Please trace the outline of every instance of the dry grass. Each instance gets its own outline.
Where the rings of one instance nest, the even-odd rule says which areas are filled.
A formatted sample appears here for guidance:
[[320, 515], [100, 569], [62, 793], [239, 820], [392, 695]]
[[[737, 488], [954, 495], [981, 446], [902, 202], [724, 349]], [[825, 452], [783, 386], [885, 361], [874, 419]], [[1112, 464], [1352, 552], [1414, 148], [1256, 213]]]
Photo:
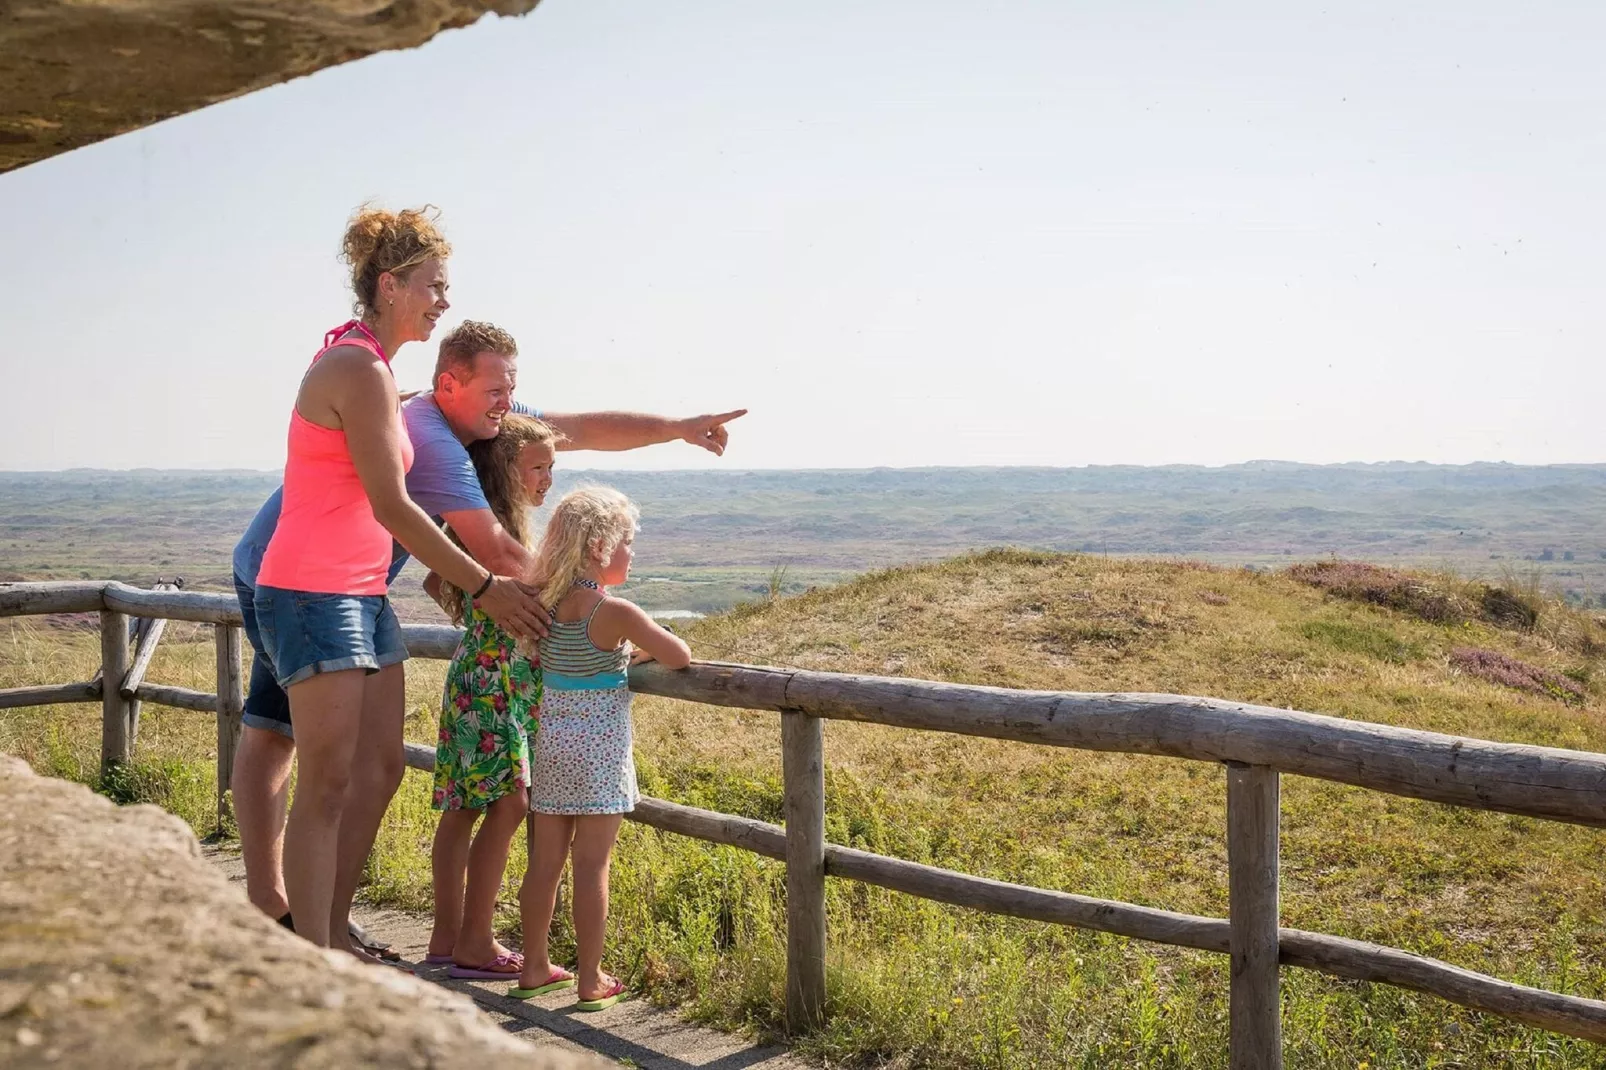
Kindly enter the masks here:
[[[1334, 595], [1292, 577], [1165, 562], [1003, 552], [890, 572], [699, 622], [689, 636], [699, 657], [1031, 688], [1201, 694], [1492, 739], [1606, 751], [1597, 622], [1548, 604], [1531, 632], [1470, 617], [1450, 624]], [[902, 1066], [1224, 1066], [1226, 963], [1218, 957], [954, 910], [853, 884], [830, 883], [833, 1025], [808, 1044], [833, 1058]], [[834, 841], [989, 876], [1218, 916], [1226, 912], [1223, 775], [1202, 763], [1077, 752], [836, 722], [827, 725], [828, 833]], [[1502, 976], [1599, 998], [1606, 989], [1598, 832], [1554, 823], [1465, 811], [1290, 776], [1284, 780], [1284, 923], [1410, 948]], [[768, 862], [629, 827], [615, 868], [616, 963], [653, 992], [713, 1021], [765, 1031], [777, 1023], [781, 992], [780, 868]], [[1284, 1003], [1290, 1066], [1606, 1067], [1601, 1050], [1471, 1014], [1423, 996], [1286, 971]], [[778, 821], [778, 728], [772, 715], [644, 698], [637, 703], [638, 762], [646, 791], [681, 801]], [[371, 869], [370, 895], [410, 906], [427, 902], [428, 793], [415, 773], [397, 799]], [[49, 771], [82, 777], [99, 744], [92, 708], [0, 712], [0, 746]], [[0, 639], [0, 686], [81, 678], [94, 668], [94, 644], [16, 630]], [[209, 800], [210, 724], [196, 714], [146, 712], [140, 753], [204, 770], [203, 784], [173, 805], [187, 817], [185, 799]], [[1580, 696], [1573, 705], [1456, 672], [1451, 654], [1475, 646], [1568, 680]], [[410, 671], [411, 737], [431, 739], [441, 663], [416, 663]], [[164, 652], [152, 678], [205, 687], [209, 643], [187, 664], [182, 646]], [[1411, 577], [1428, 592], [1444, 578]]]

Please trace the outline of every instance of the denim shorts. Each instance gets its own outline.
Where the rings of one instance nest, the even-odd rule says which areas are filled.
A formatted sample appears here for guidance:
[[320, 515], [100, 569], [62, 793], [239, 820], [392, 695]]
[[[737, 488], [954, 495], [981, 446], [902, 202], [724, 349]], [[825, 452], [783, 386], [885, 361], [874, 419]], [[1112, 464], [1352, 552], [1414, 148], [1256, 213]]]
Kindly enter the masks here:
[[286, 689], [317, 674], [360, 668], [372, 673], [408, 658], [398, 620], [386, 595], [363, 596], [295, 591], [259, 585], [254, 590], [254, 606], [261, 639], [273, 666], [278, 685]]
[[245, 725], [261, 730], [270, 731], [293, 738], [288, 698], [276, 679], [273, 661], [265, 651], [258, 626], [255, 608], [255, 590], [236, 573], [233, 577], [243, 619], [243, 629], [253, 652], [251, 675], [242, 720]]

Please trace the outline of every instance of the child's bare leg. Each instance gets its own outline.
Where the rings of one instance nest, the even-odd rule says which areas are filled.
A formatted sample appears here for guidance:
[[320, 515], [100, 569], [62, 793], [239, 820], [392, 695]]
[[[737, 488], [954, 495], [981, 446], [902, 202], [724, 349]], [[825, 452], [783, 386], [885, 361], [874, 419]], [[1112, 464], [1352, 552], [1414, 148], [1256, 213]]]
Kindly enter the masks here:
[[519, 983], [522, 988], [533, 988], [545, 984], [555, 971], [550, 959], [549, 938], [558, 887], [574, 834], [575, 817], [530, 813], [529, 818], [528, 851], [529, 863], [520, 892], [521, 921], [525, 962]]
[[578, 995], [581, 1000], [596, 999], [614, 983], [614, 978], [601, 972], [601, 965], [608, 910], [610, 857], [622, 820], [622, 815], [587, 815], [576, 818], [572, 852], [574, 876], [573, 918], [576, 935], [578, 966]]
[[462, 922], [465, 888], [464, 879], [474, 825], [483, 811], [462, 809], [443, 811], [432, 844], [432, 875], [434, 906], [434, 923], [427, 953], [432, 956], [453, 956]]
[[527, 811], [527, 800], [524, 790], [520, 789], [490, 804], [474, 838], [467, 856], [467, 877], [461, 924], [453, 954], [456, 964], [475, 968], [509, 952], [494, 939], [494, 915], [496, 898], [504, 878], [511, 841]]

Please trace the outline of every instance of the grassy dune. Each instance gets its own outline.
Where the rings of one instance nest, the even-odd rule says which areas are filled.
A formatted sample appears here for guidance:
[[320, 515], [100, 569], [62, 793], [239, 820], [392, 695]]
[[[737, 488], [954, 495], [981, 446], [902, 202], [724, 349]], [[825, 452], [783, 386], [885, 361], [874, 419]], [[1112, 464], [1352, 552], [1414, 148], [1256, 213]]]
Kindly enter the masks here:
[[[1480, 589], [1431, 576], [1398, 585], [1400, 610], [1341, 597], [1292, 577], [1166, 562], [995, 552], [869, 575], [853, 583], [700, 621], [689, 635], [699, 657], [1035, 688], [1199, 693], [1483, 738], [1606, 751], [1606, 691], [1599, 679], [1606, 633], [1593, 619], [1547, 604], [1531, 630], [1493, 624], [1481, 614]], [[1225, 958], [942, 907], [836, 880], [830, 883], [832, 1025], [806, 1044], [834, 1060], [892, 1066], [1225, 1066], [1227, 972]], [[1219, 917], [1226, 912], [1223, 773], [1217, 767], [1174, 760], [1085, 753], [833, 722], [826, 726], [828, 835], [835, 842], [1003, 879]], [[1606, 990], [1598, 832], [1559, 824], [1455, 809], [1287, 776], [1283, 804], [1284, 924], [1401, 946], [1516, 980], [1599, 998]], [[615, 867], [613, 964], [654, 995], [723, 1025], [766, 1031], [777, 1025], [785, 956], [780, 865], [627, 826]], [[1462, 1011], [1428, 997], [1290, 970], [1283, 974], [1287, 1062], [1295, 1067], [1606, 1067], [1606, 1050]], [[645, 698], [637, 703], [638, 767], [649, 794], [779, 822], [779, 732], [773, 716]], [[146, 708], [137, 774], [122, 791], [168, 805], [204, 833], [212, 830], [212, 728], [205, 716]], [[427, 907], [430, 819], [424, 778], [414, 772], [395, 801], [371, 866], [368, 896], [400, 905]], [[99, 746], [97, 711], [84, 706], [0, 712], [0, 747], [54, 774], [90, 780]], [[0, 686], [88, 677], [99, 657], [93, 639], [22, 625], [0, 634]], [[206, 641], [163, 648], [150, 678], [209, 688], [211, 645]], [[443, 664], [419, 662], [409, 671], [410, 737], [431, 740]], [[1473, 675], [1496, 654], [1538, 672], [1533, 691]]]

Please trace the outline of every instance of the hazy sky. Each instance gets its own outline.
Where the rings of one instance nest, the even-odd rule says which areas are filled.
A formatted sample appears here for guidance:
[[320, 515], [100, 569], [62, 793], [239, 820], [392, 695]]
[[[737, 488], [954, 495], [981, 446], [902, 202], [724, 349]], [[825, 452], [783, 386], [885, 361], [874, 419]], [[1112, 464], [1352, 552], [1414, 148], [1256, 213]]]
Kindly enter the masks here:
[[[623, 407], [680, 413], [746, 405], [725, 464], [738, 467], [1385, 460], [1603, 461], [1606, 164], [1606, 6], [1593, 3], [1192, 3], [545, 0], [531, 15], [447, 33], [423, 48], [352, 63], [0, 177], [0, 362], [7, 379], [0, 467], [279, 467], [294, 388], [326, 329], [347, 317], [350, 301], [335, 254], [346, 215], [361, 200], [439, 203], [453, 245], [451, 314], [504, 324], [522, 343], [521, 399], [552, 409]], [[665, 446], [629, 458], [640, 467], [692, 467], [706, 462], [691, 446]], [[396, 361], [403, 386], [425, 385], [435, 350], [414, 343]]]

